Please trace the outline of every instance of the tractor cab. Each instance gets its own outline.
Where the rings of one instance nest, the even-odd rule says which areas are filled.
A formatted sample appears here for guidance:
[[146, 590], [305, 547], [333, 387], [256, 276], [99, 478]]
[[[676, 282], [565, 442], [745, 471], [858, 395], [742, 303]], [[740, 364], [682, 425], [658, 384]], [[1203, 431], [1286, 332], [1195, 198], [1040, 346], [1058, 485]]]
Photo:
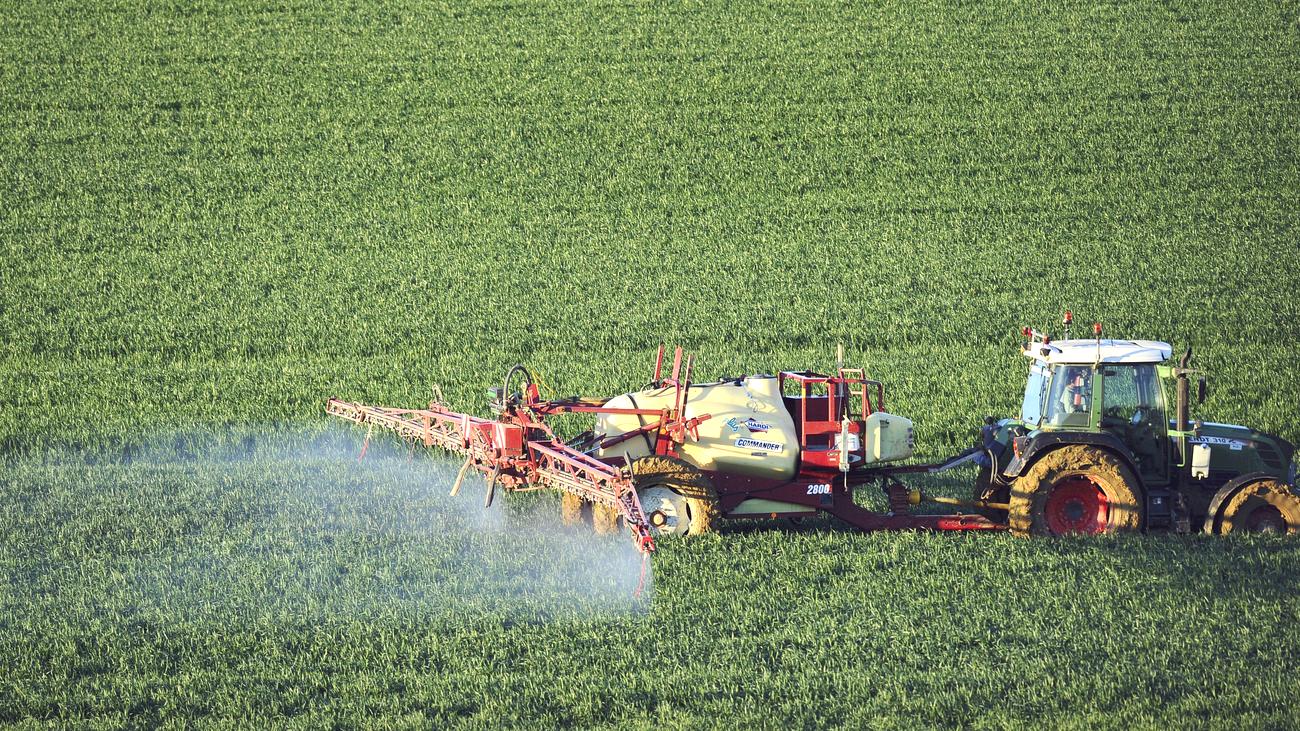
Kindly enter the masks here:
[[1021, 408], [1021, 420], [1027, 427], [1047, 432], [1059, 431], [1106, 433], [1121, 442], [1132, 454], [1138, 470], [1146, 480], [1156, 483], [1167, 482], [1169, 458], [1168, 416], [1159, 366], [1171, 356], [1172, 348], [1168, 343], [1144, 340], [1069, 340], [1053, 342], [1030, 343], [1022, 352], [1033, 360]]

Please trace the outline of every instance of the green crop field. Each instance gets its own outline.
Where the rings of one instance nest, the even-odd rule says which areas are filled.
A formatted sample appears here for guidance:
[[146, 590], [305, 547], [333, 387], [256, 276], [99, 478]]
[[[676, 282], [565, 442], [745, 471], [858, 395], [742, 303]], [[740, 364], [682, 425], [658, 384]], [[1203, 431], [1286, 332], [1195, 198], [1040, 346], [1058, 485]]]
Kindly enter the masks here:
[[[416, 407], [440, 384], [454, 407], [484, 414], [484, 393], [516, 361], [532, 365], [559, 394], [614, 395], [646, 382], [660, 341], [691, 349], [701, 377], [832, 365], [836, 343], [887, 385], [887, 405], [917, 422], [918, 459], [939, 459], [971, 444], [983, 416], [1013, 413], [1025, 374], [1017, 329], [1055, 327], [1065, 307], [1112, 334], [1191, 344], [1212, 388], [1197, 416], [1252, 426], [1300, 443], [1300, 91], [1300, 11], [1294, 3], [729, 3], [113, 2], [4, 2], [0, 49], [0, 723], [21, 726], [771, 727], [1300, 727], [1300, 541], [1269, 537], [1135, 536], [1022, 542], [1005, 535], [857, 534], [827, 519], [794, 528], [741, 522], [708, 536], [662, 543], [635, 598], [641, 565], [628, 540], [561, 530], [554, 494], [515, 495], [483, 511], [481, 482], [447, 497], [456, 462], [380, 444], [358, 465], [359, 432], [324, 422], [326, 397]], [[970, 471], [929, 482], [926, 487], [968, 496]]]

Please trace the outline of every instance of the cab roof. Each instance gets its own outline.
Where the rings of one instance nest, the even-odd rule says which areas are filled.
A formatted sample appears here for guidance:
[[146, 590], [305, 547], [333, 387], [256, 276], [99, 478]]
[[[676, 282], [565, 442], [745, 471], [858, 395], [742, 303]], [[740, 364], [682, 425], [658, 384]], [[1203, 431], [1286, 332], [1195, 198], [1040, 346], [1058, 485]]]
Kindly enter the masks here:
[[[1172, 353], [1172, 346], [1166, 342], [1146, 340], [1124, 340], [1102, 339], [1100, 343], [1100, 361], [1104, 363], [1159, 363], [1169, 359]], [[1022, 352], [1025, 356], [1050, 364], [1091, 364], [1098, 361], [1098, 341], [1094, 339], [1073, 339], [1046, 343], [1033, 342]]]

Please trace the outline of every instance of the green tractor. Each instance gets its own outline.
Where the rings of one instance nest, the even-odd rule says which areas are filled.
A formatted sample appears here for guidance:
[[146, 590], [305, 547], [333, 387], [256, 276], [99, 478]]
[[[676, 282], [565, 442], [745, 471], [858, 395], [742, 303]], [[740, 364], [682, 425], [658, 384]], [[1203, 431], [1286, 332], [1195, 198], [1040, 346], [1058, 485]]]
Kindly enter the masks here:
[[[1240, 426], [1189, 420], [1191, 348], [1175, 367], [1170, 361], [1172, 349], [1168, 342], [1101, 339], [1101, 325], [1094, 325], [1094, 339], [1069, 339], [1070, 313], [1065, 318], [1066, 339], [1058, 341], [1027, 327], [1022, 352], [1032, 360], [1019, 418], [996, 421], [990, 417], [981, 433], [979, 492], [981, 500], [1008, 508], [988, 516], [1005, 520], [1013, 533], [1024, 536], [1145, 530], [1203, 531], [1207, 533], [1254, 532], [1300, 533], [1300, 494], [1296, 487], [1295, 447], [1282, 438]], [[1174, 416], [1169, 419], [1164, 382], [1173, 380]], [[1198, 378], [1197, 404], [1205, 399], [1205, 378]]]

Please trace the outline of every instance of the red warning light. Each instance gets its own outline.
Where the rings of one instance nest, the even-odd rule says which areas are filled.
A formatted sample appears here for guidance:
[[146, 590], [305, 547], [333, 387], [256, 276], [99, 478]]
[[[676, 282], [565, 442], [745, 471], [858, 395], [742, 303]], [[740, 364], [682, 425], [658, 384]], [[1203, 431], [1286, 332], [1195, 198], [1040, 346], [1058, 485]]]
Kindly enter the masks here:
[[1101, 323], [1095, 323], [1093, 328], [1095, 335], [1100, 336], [1102, 332], [1102, 327]]
[[1026, 326], [1026, 327], [1022, 328], [1022, 333], [1026, 338], [1030, 338], [1032, 332], [1030, 327]]
[[1068, 326], [1072, 323], [1072, 314], [1070, 310], [1065, 310], [1063, 318], [1063, 323]]

